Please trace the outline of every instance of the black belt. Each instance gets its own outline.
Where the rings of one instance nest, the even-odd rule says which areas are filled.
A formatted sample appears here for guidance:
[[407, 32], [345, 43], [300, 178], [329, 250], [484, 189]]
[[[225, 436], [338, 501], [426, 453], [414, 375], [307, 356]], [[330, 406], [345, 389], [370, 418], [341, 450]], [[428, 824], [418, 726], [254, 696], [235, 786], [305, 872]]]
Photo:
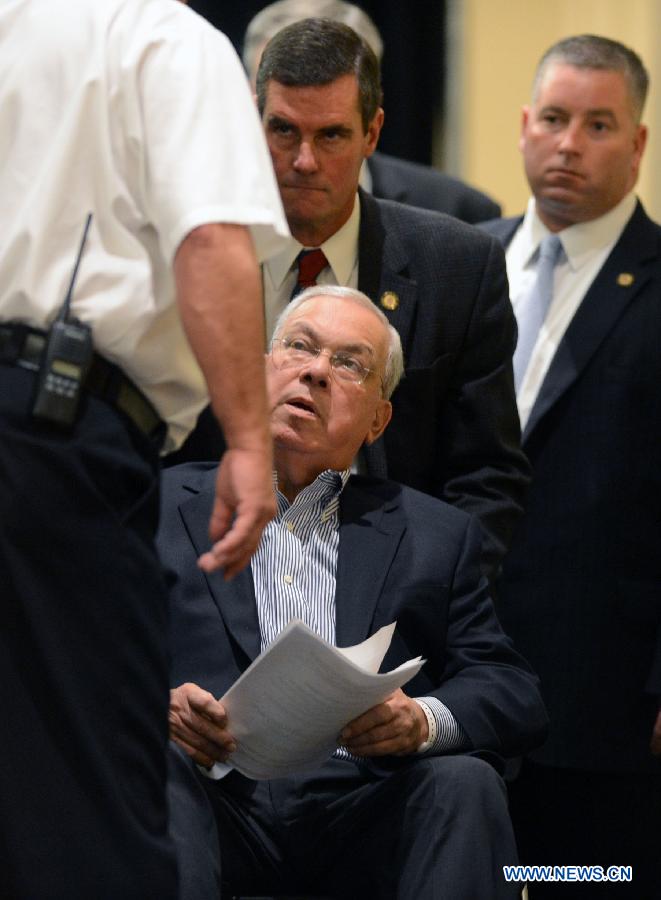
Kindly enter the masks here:
[[[150, 402], [118, 366], [106, 360], [95, 352], [84, 383], [85, 389], [91, 394], [104, 400], [126, 415], [139, 430], [149, 438], [155, 437], [159, 430], [163, 431], [164, 427], [158, 414]], [[47, 337], [45, 332], [28, 326], [22, 323], [5, 322], [0, 324], [0, 363], [21, 367], [35, 372], [40, 369]]]

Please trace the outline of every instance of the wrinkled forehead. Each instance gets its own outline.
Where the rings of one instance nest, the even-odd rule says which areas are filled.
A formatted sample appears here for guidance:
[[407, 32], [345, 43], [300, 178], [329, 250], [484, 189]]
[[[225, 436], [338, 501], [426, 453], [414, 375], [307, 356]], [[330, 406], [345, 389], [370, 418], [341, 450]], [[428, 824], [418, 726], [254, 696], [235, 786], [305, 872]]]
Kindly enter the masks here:
[[299, 330], [314, 336], [319, 342], [335, 347], [366, 347], [374, 358], [382, 358], [387, 346], [388, 336], [386, 328], [376, 313], [367, 307], [349, 298], [319, 295], [305, 300], [284, 319], [278, 334], [288, 333]]

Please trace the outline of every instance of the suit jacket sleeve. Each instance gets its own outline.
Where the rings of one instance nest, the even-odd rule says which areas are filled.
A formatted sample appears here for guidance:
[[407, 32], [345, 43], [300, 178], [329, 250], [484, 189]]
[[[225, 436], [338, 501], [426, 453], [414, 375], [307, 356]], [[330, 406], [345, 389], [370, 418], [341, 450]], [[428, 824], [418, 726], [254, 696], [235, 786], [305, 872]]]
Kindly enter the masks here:
[[503, 251], [496, 241], [492, 241], [486, 257], [461, 348], [452, 367], [451, 380], [440, 426], [443, 485], [438, 495], [448, 502], [476, 516], [481, 526], [483, 535], [482, 569], [490, 578], [495, 575], [510, 543], [514, 527], [521, 515], [530, 476], [530, 467], [520, 445], [520, 429], [514, 391], [511, 359], [516, 343], [516, 323], [510, 302]]
[[498, 622], [485, 579], [479, 579], [478, 558], [478, 541], [475, 526], [471, 524], [460, 552], [452, 586], [449, 605], [445, 663], [442, 684], [434, 693], [451, 711], [471, 740], [474, 750], [488, 749], [507, 757], [523, 753], [539, 745], [546, 735], [548, 719], [538, 686], [538, 680], [526, 662], [516, 651]]
[[[370, 622], [369, 633], [394, 620], [398, 623], [381, 670], [386, 671], [419, 654], [426, 660], [422, 669], [404, 688], [411, 697], [434, 696], [445, 704], [465, 731], [473, 749], [510, 757], [540, 744], [546, 735], [547, 718], [536, 675], [515, 649], [496, 617], [486, 578], [480, 572], [481, 537], [477, 522], [463, 513], [421, 493], [391, 486], [394, 507], [384, 506], [383, 516], [373, 515], [371, 530], [369, 514], [353, 515], [352, 523], [345, 498], [338, 570], [337, 609], [339, 645], [350, 645], [366, 636], [359, 626], [347, 631], [347, 621], [357, 621], [361, 614], [357, 598], [361, 598], [363, 620]], [[371, 601], [375, 603], [373, 619], [369, 613]]]

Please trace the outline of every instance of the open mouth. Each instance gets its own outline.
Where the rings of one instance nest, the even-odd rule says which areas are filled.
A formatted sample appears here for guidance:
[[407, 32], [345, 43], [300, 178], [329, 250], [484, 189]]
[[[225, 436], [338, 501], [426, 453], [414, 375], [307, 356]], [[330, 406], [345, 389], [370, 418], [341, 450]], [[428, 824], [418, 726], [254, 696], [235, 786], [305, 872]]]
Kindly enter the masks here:
[[311, 402], [298, 398], [287, 401], [287, 405], [294, 408], [302, 411], [312, 415], [317, 415], [316, 410], [314, 406]]

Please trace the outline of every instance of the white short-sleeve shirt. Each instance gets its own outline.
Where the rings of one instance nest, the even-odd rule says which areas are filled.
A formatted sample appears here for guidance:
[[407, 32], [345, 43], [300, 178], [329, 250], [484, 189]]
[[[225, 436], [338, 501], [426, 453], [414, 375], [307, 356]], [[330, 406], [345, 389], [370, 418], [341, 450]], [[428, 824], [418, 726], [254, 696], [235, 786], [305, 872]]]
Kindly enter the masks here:
[[72, 303], [72, 314], [91, 324], [97, 351], [118, 365], [139, 385], [169, 425], [169, 449], [182, 441], [206, 400], [205, 383], [184, 336], [176, 308], [172, 264], [179, 243], [194, 227], [214, 221], [249, 225], [260, 262], [282, 247], [288, 231], [261, 126], [242, 67], [228, 40], [202, 18], [175, 0], [4, 0], [0, 7], [0, 191], [3, 212], [0, 233], [0, 320], [19, 320], [41, 328], [52, 320], [65, 295], [88, 211], [94, 216]]

